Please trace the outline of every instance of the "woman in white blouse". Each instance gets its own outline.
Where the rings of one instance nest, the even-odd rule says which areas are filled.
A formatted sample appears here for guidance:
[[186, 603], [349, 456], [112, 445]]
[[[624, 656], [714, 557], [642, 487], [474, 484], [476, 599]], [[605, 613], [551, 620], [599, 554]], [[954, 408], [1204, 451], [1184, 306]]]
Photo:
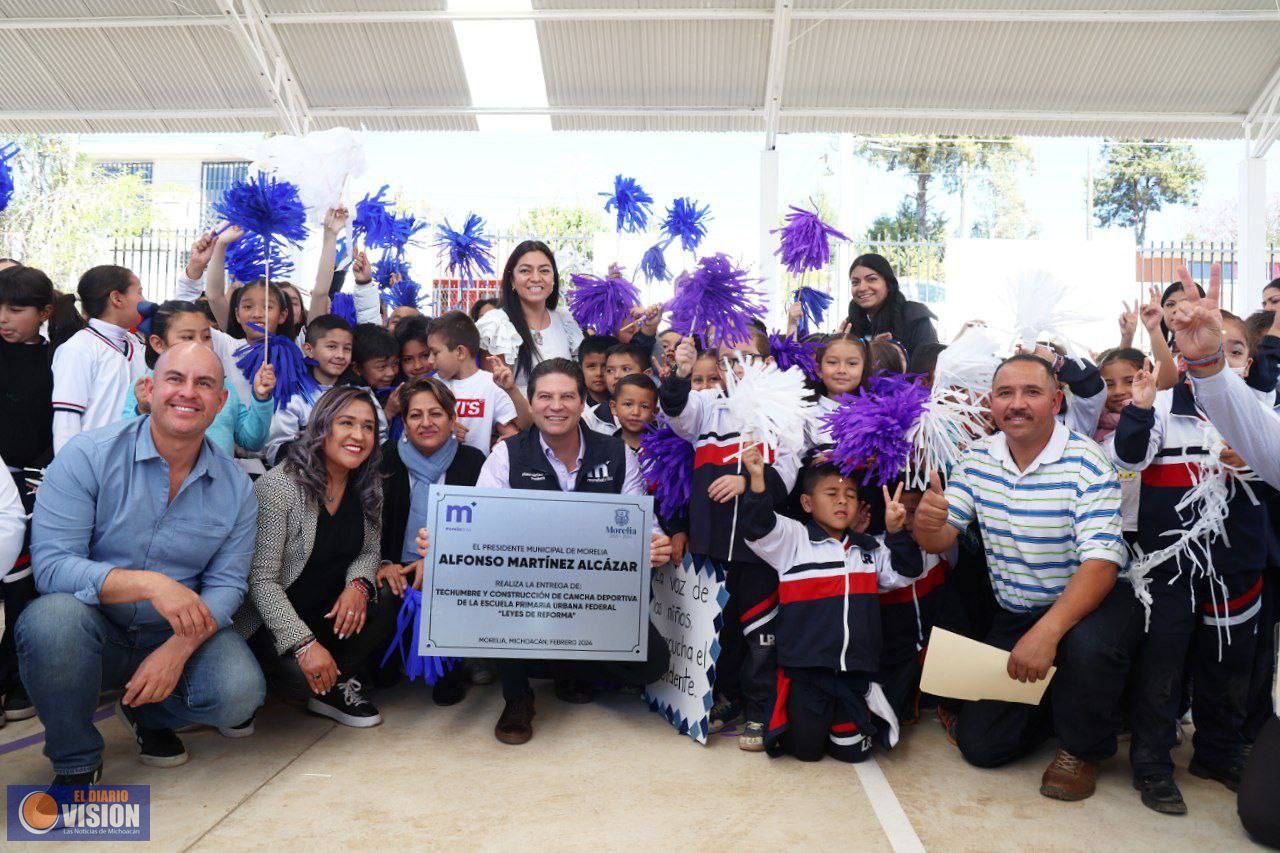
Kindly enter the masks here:
[[478, 322], [482, 351], [501, 358], [514, 370], [517, 384], [523, 386], [534, 366], [547, 359], [560, 357], [574, 360], [584, 335], [566, 307], [559, 306], [560, 296], [559, 276], [554, 255], [549, 247], [540, 241], [528, 240], [517, 245], [505, 265], [499, 297], [500, 307], [485, 313]]

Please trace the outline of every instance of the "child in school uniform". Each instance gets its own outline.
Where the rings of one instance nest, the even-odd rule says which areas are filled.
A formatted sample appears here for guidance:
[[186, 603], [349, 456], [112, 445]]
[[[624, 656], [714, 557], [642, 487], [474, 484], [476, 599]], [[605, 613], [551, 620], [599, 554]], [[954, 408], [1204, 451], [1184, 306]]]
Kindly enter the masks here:
[[54, 382], [52, 406], [53, 412], [53, 447], [55, 454], [75, 434], [112, 424], [120, 419], [126, 397], [133, 384], [145, 371], [143, 342], [130, 330], [138, 321], [138, 306], [142, 299], [141, 286], [138, 277], [124, 267], [106, 265], [91, 268], [81, 276], [77, 291], [84, 312], [90, 318], [87, 327], [79, 331], [55, 352], [52, 367]]
[[588, 393], [586, 404], [586, 411], [590, 411], [598, 406], [607, 404], [609, 398], [605, 378], [606, 359], [608, 351], [619, 343], [617, 337], [601, 335], [586, 335], [579, 347], [577, 355], [579, 363], [582, 369]]
[[399, 371], [399, 345], [391, 331], [378, 323], [357, 323], [353, 331], [352, 359], [351, 372], [353, 384], [368, 389], [382, 409], [382, 416], [386, 421], [389, 440], [395, 441], [399, 439], [403, 431], [403, 422], [399, 415], [399, 404], [395, 393]]
[[[424, 315], [404, 317], [397, 325], [393, 333], [400, 347], [399, 366], [403, 382], [432, 375], [434, 371], [434, 364], [431, 354], [429, 337], [432, 321]], [[398, 395], [392, 395], [391, 401], [395, 400]]]
[[637, 452], [647, 429], [655, 423], [658, 409], [658, 388], [651, 376], [643, 373], [634, 373], [621, 377], [615, 384], [610, 402], [611, 413], [617, 426], [617, 432], [630, 452]]
[[647, 375], [651, 374], [649, 351], [645, 346], [632, 342], [613, 346], [606, 352], [604, 370], [606, 402], [584, 411], [583, 421], [589, 428], [606, 435], [614, 435], [620, 430], [615, 416], [612, 401], [618, 382], [624, 377], [632, 375]]
[[816, 358], [818, 369], [818, 395], [817, 406], [805, 423], [805, 446], [803, 456], [806, 462], [829, 452], [834, 443], [823, 417], [841, 406], [838, 397], [854, 394], [862, 385], [868, 358], [866, 345], [862, 340], [845, 335], [830, 336], [817, 351]]
[[705, 350], [698, 354], [689, 378], [691, 390], [698, 391], [710, 390], [723, 393], [724, 388], [723, 377], [720, 371], [718, 356], [716, 350]]
[[[24, 514], [29, 516], [34, 507], [35, 493], [43, 470], [53, 457], [53, 377], [50, 363], [57, 346], [84, 325], [75, 312], [71, 297], [57, 294], [49, 278], [38, 269], [15, 264], [0, 271], [0, 411], [4, 411], [0, 439], [0, 457], [8, 468], [0, 476], [12, 478]], [[0, 640], [0, 694], [3, 698], [0, 722], [26, 719], [36, 714], [21, 683], [12, 628], [25, 608], [37, 595], [30, 559], [30, 530], [27, 524], [20, 551], [11, 565], [0, 565], [3, 590], [5, 630]], [[41, 326], [48, 322], [49, 341], [40, 334]]]
[[876, 678], [881, 659], [880, 592], [904, 587], [921, 572], [920, 550], [904, 531], [906, 508], [885, 492], [887, 537], [884, 544], [870, 536], [850, 532], [858, 506], [857, 485], [829, 464], [806, 468], [801, 474], [803, 507], [813, 520], [807, 525], [774, 512], [766, 481], [766, 464], [757, 446], [744, 451], [743, 464], [751, 479], [742, 519], [748, 546], [780, 577], [775, 628], [778, 668], [775, 698], [766, 736], [766, 747], [772, 755], [789, 753], [804, 761], [818, 761], [825, 754], [852, 764], [867, 759], [875, 743], [891, 748], [897, 741], [897, 719]]
[[[350, 326], [345, 319], [333, 314], [326, 314], [313, 319], [306, 329], [306, 342], [303, 347], [303, 354], [314, 363], [309, 370], [315, 386], [294, 394], [286, 405], [275, 413], [264, 452], [271, 465], [284, 459], [283, 449], [299, 435], [308, 422], [312, 410], [322, 394], [343, 381], [351, 364], [353, 338]], [[379, 414], [380, 432], [385, 432], [381, 406], [374, 405]]]
[[499, 359], [490, 359], [491, 372], [479, 368], [477, 361], [480, 345], [479, 331], [466, 312], [450, 311], [435, 320], [431, 327], [428, 340], [436, 375], [454, 395], [457, 427], [465, 431], [461, 439], [462, 443], [480, 450], [487, 458], [494, 443], [516, 434], [532, 422], [527, 400], [514, 383], [514, 373]]
[[[1213, 572], [1193, 567], [1191, 559], [1172, 557], [1146, 573], [1150, 605], [1149, 628], [1139, 646], [1129, 684], [1130, 762], [1143, 805], [1163, 814], [1185, 814], [1188, 808], [1174, 779], [1170, 751], [1174, 744], [1186, 665], [1192, 669], [1192, 711], [1195, 722], [1194, 751], [1188, 769], [1193, 775], [1221, 782], [1234, 791], [1238, 786], [1244, 758], [1243, 730], [1247, 694], [1256, 646], [1269, 534], [1265, 498], [1271, 493], [1264, 483], [1240, 481], [1246, 470], [1242, 460], [1228, 449], [1222, 460], [1236, 469], [1234, 492], [1228, 503], [1224, 537], [1211, 542], [1206, 550], [1194, 545], [1196, 558], [1211, 557]], [[1187, 529], [1197, 519], [1177, 507], [1197, 481], [1198, 464], [1209, 450], [1204, 419], [1185, 375], [1172, 389], [1157, 392], [1154, 375], [1144, 369], [1132, 379], [1130, 404], [1122, 409], [1111, 450], [1116, 467], [1141, 473], [1137, 538], [1142, 554], [1158, 551], [1171, 543], [1168, 533]], [[1242, 321], [1223, 311], [1225, 339], [1221, 357], [1236, 373], [1247, 373], [1252, 359], [1250, 337]]]
[[[736, 455], [744, 438], [741, 423], [730, 411], [720, 388], [692, 391], [689, 377], [698, 358], [693, 338], [687, 338], [677, 347], [675, 371], [659, 391], [660, 408], [676, 434], [695, 445], [693, 492], [690, 507], [690, 553], [715, 560], [725, 572], [730, 599], [725, 611], [718, 687], [721, 697], [712, 709], [709, 729], [716, 732], [731, 724], [742, 712], [746, 722], [737, 744], [746, 751], [763, 751], [776, 669], [771, 622], [776, 614], [778, 577], [746, 544], [741, 526], [734, 523], [747, 483]], [[768, 448], [766, 480], [775, 507], [782, 507], [795, 483], [800, 458], [789, 448]], [[724, 342], [719, 348], [723, 371], [738, 369], [741, 359], [766, 360], [771, 357], [766, 333], [756, 328], [746, 341]]]

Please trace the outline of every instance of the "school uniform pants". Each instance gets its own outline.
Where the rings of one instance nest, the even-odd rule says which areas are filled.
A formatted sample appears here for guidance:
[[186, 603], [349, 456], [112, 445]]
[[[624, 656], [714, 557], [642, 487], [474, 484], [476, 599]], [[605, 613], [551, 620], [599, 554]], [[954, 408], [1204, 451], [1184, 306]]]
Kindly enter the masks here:
[[504, 701], [511, 702], [531, 693], [530, 678], [550, 678], [559, 681], [586, 683], [613, 682], [629, 685], [644, 685], [660, 679], [669, 668], [669, 651], [666, 641], [650, 621], [648, 635], [648, 655], [644, 661], [585, 661], [510, 659], [498, 659], [492, 660], [502, 688]]
[[776, 687], [777, 660], [774, 639], [774, 625], [778, 610], [778, 574], [773, 568], [763, 563], [739, 561], [714, 561], [724, 572], [729, 599], [723, 613], [723, 627], [720, 634], [721, 654], [717, 664], [716, 689], [721, 695], [739, 703], [748, 721], [766, 723], [769, 719]]
[[873, 745], [874, 726], [864, 698], [869, 685], [867, 676], [856, 673], [838, 673], [828, 670], [786, 667], [778, 681], [779, 698], [786, 709], [786, 729], [769, 748], [772, 754], [790, 753], [803, 762], [818, 761], [826, 755], [847, 763], [860, 763], [870, 756]]
[[[1059, 642], [1055, 662], [1057, 671], [1040, 706], [987, 700], [962, 703], [956, 732], [958, 745], [967, 762], [980, 767], [998, 767], [1029, 753], [1056, 731], [1063, 748], [1080, 759], [1098, 761], [1116, 753], [1120, 701], [1143, 616], [1130, 585], [1120, 580], [1097, 608], [1068, 631]], [[1009, 652], [1049, 609], [1017, 613], [998, 608], [984, 641]]]
[[1175, 729], [1187, 666], [1191, 671], [1195, 754], [1200, 761], [1217, 768], [1232, 765], [1241, 750], [1248, 695], [1257, 645], [1262, 583], [1260, 571], [1225, 575], [1219, 580], [1169, 568], [1164, 565], [1151, 573], [1149, 589], [1153, 598], [1149, 632], [1142, 638], [1136, 655], [1130, 693], [1129, 719], [1132, 733], [1130, 759], [1135, 777], [1174, 773], [1170, 752], [1175, 744]]
[[1245, 828], [1254, 841], [1269, 847], [1280, 848], [1280, 790], [1280, 773], [1276, 772], [1280, 764], [1280, 718], [1272, 716], [1263, 727], [1255, 743], [1242, 775], [1238, 796], [1238, 813]]

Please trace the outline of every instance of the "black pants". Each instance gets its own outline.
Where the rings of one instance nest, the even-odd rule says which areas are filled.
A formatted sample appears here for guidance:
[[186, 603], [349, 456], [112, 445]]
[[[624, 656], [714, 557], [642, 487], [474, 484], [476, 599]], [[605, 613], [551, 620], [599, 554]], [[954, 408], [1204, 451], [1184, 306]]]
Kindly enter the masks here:
[[[1100, 760], [1115, 754], [1119, 703], [1129, 669], [1132, 652], [1142, 626], [1142, 614], [1130, 584], [1120, 581], [1094, 611], [1075, 625], [1059, 642], [1055, 663], [1057, 671], [1043, 702], [1039, 706], [987, 700], [962, 703], [957, 730], [958, 745], [967, 762], [980, 767], [998, 767], [1031, 752], [1055, 730], [1064, 749], [1081, 759]], [[984, 642], [1006, 650], [1011, 650], [1047, 611], [1014, 613], [999, 608]]]
[[643, 661], [583, 661], [512, 659], [499, 659], [493, 660], [502, 688], [504, 700], [511, 702], [531, 692], [530, 678], [550, 678], [563, 681], [596, 682], [609, 681], [632, 685], [643, 685], [657, 680], [667, 671], [669, 664], [669, 652], [666, 641], [650, 621], [648, 641], [648, 658]]
[[917, 654], [893, 663], [882, 663], [879, 675], [879, 681], [886, 697], [901, 724], [915, 722], [918, 717], [918, 701], [920, 681], [922, 673], [922, 660]]
[[778, 607], [778, 574], [772, 567], [761, 563], [715, 561], [724, 570], [729, 599], [723, 613], [723, 627], [720, 634], [721, 654], [718, 660], [715, 687], [718, 693], [740, 704], [748, 721], [764, 723], [768, 721], [776, 688], [777, 665], [773, 629]]
[[860, 763], [871, 755], [875, 730], [864, 696], [868, 686], [866, 675], [851, 673], [836, 673], [826, 670], [786, 668], [786, 730], [770, 750], [772, 754], [789, 753], [802, 761], [819, 761], [825, 754], [848, 763]]
[[1262, 596], [1262, 605], [1258, 621], [1258, 639], [1246, 702], [1246, 716], [1243, 732], [1245, 742], [1251, 743], [1256, 740], [1262, 728], [1276, 713], [1272, 698], [1277, 650], [1277, 631], [1280, 626], [1280, 569], [1271, 564], [1264, 573]]
[[[316, 639], [333, 657], [340, 673], [339, 681], [354, 677], [367, 686], [372, 684], [373, 673], [387, 649], [394, 634], [401, 600], [384, 586], [376, 600], [369, 602], [364, 629], [344, 639], [339, 640], [332, 630], [333, 621], [321, 618], [306, 621]], [[261, 666], [271, 689], [291, 699], [299, 700], [311, 697], [313, 693], [302, 670], [291, 654], [279, 655], [275, 649], [275, 640], [265, 625], [249, 639], [248, 644]]]
[[[1194, 746], [1197, 757], [1211, 766], [1228, 766], [1242, 748], [1247, 698], [1257, 640], [1262, 575], [1256, 572], [1222, 576], [1225, 590], [1216, 581], [1184, 571], [1179, 575], [1153, 574], [1149, 588], [1153, 599], [1149, 631], [1141, 641], [1136, 655], [1130, 691], [1131, 763], [1135, 775], [1172, 774], [1174, 765], [1170, 757], [1187, 667], [1193, 684], [1192, 711], [1195, 722]], [[1188, 657], [1193, 636], [1196, 642]]]
[[1238, 813], [1245, 828], [1254, 841], [1269, 847], [1280, 848], [1280, 786], [1280, 728], [1280, 718], [1273, 716], [1266, 723], [1259, 734], [1243, 773], [1238, 795]]

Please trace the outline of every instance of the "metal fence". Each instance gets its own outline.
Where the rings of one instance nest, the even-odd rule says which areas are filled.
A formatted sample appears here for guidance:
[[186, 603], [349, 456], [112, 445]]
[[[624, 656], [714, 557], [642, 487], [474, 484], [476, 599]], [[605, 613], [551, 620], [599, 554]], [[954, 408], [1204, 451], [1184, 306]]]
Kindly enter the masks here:
[[[945, 244], [940, 242], [900, 240], [876, 240], [834, 245], [833, 262], [826, 270], [805, 276], [804, 283], [838, 295], [846, 292], [845, 273], [855, 256], [869, 251], [884, 255], [893, 265], [906, 297], [928, 304], [942, 304], [946, 299]], [[1185, 264], [1195, 280], [1207, 283], [1211, 264], [1222, 264], [1224, 305], [1229, 303], [1236, 284], [1239, 266], [1234, 242], [1155, 242], [1135, 250], [1137, 284], [1164, 287], [1176, 280], [1177, 266]], [[185, 267], [188, 251], [200, 231], [154, 231], [113, 241], [111, 262], [133, 269], [142, 280], [147, 297], [156, 301], [172, 297], [178, 276]], [[435, 311], [469, 308], [476, 300], [496, 296], [502, 264], [517, 245], [529, 235], [506, 232], [493, 238], [494, 276], [465, 284], [448, 274], [432, 249], [411, 246], [408, 253], [417, 279], [430, 293], [424, 294]], [[593, 269], [592, 234], [570, 234], [542, 239], [555, 251], [561, 271]], [[1267, 279], [1280, 277], [1280, 246], [1269, 246], [1267, 257]], [[786, 275], [778, 285], [780, 298], [802, 281]], [[1262, 283], [1249, 284], [1260, 291]], [[301, 280], [309, 284], [310, 274]]]

